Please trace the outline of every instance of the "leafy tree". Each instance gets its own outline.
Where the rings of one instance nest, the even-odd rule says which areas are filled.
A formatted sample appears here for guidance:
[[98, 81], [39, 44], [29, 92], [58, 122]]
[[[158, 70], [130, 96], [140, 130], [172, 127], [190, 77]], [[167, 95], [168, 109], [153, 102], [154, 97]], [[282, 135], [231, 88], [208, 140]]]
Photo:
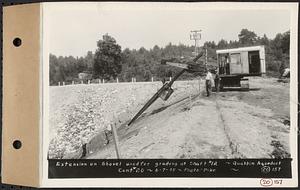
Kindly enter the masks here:
[[143, 77], [145, 81], [150, 81], [151, 79], [152, 74], [149, 70], [145, 70], [144, 72], [144, 76]]
[[219, 49], [223, 49], [227, 48], [228, 44], [228, 42], [226, 40], [222, 39], [218, 42], [217, 47]]
[[85, 55], [84, 61], [86, 64], [86, 68], [88, 71], [92, 71], [93, 69], [94, 59], [94, 55], [92, 51], [88, 51], [86, 57]]
[[80, 73], [85, 71], [87, 67], [85, 63], [85, 61], [83, 57], [80, 57], [77, 61], [76, 67], [77, 73]]
[[208, 41], [204, 43], [204, 47], [211, 48], [211, 49], [215, 49], [217, 47], [214, 41]]
[[103, 36], [103, 39], [98, 41], [97, 44], [98, 48], [95, 53], [94, 63], [93, 68], [94, 73], [94, 77], [100, 77], [110, 81], [111, 77], [115, 79], [119, 73], [120, 73], [122, 68], [121, 59], [121, 46], [117, 44], [115, 39], [107, 34]]
[[[157, 80], [171, 76], [180, 71], [180, 69], [175, 67], [160, 64], [162, 58], [175, 58], [182, 61], [187, 61], [193, 58], [194, 46], [189, 46], [182, 44], [177, 45], [170, 43], [164, 47], [160, 47], [156, 45], [150, 50], [144, 48], [132, 49], [127, 48], [121, 52], [121, 48], [111, 36], [104, 35], [102, 40], [97, 43], [98, 47], [96, 52], [88, 51], [86, 55], [78, 58], [71, 56], [64, 57], [60, 56], [50, 55], [49, 71], [50, 77], [50, 85], [57, 85], [59, 81], [69, 82], [78, 80], [78, 73], [83, 72], [93, 72], [95, 78], [104, 78], [109, 81], [116, 76], [119, 78], [119, 81], [131, 81], [131, 77], [136, 77], [138, 81], [150, 81], [152, 76]], [[278, 76], [284, 67], [289, 67], [289, 55], [290, 31], [276, 35], [275, 39], [269, 39], [265, 34], [261, 37], [246, 29], [242, 29], [239, 35], [239, 40], [233, 40], [227, 41], [223, 39], [216, 43], [212, 41], [205, 42], [204, 45], [207, 49], [208, 55], [208, 64], [216, 64], [216, 49], [237, 48], [237, 47], [255, 45], [264, 45], [266, 54], [266, 69], [268, 75]], [[179, 79], [188, 79], [196, 77], [193, 74], [185, 73]], [[204, 55], [198, 62], [205, 62]]]
[[239, 42], [243, 45], [254, 45], [257, 40], [257, 35], [252, 31], [247, 30], [249, 29], [242, 29], [240, 33], [239, 35], [238, 33]]
[[279, 33], [280, 34], [277, 34], [275, 38], [270, 42], [270, 46], [273, 56], [275, 56], [277, 59], [281, 59], [283, 55], [282, 42], [283, 35]]
[[172, 70], [168, 70], [166, 76], [168, 77], [172, 77], [173, 73]]
[[289, 51], [290, 47], [289, 49], [290, 43], [290, 31], [286, 31], [288, 32], [283, 33], [282, 37], [281, 48], [283, 53], [289, 54]]
[[239, 41], [235, 41], [234, 39], [234, 41], [230, 40], [228, 46], [230, 48], [237, 48], [241, 46], [240, 42]]
[[258, 40], [260, 45], [263, 45], [268, 46], [270, 42], [265, 33], [262, 38], [258, 38], [260, 39]]
[[145, 54], [147, 50], [143, 47], [141, 47], [138, 52], [140, 53], [138, 54]]

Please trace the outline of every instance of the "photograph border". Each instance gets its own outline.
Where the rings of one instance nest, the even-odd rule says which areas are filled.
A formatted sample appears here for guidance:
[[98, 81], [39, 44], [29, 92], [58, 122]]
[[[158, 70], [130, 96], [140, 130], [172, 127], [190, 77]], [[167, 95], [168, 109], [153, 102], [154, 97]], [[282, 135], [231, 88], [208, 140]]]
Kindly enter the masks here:
[[[49, 140], [47, 134], [49, 127], [49, 69], [49, 50], [47, 45], [50, 39], [47, 38], [47, 18], [43, 17], [41, 30], [42, 34], [42, 57], [43, 61], [42, 66], [42, 76], [43, 86], [41, 91], [43, 99], [42, 109], [43, 111], [43, 121], [41, 133], [42, 150], [41, 161], [41, 168], [42, 170], [40, 179], [42, 187], [126, 187], [205, 187], [261, 187], [259, 182], [262, 178], [242, 178], [238, 180], [234, 178], [186, 178], [167, 178], [124, 178], [120, 179], [116, 178], [101, 178], [71, 179], [48, 179], [48, 169], [47, 156]], [[298, 98], [297, 94], [298, 90], [297, 82], [298, 72], [298, 18], [298, 4], [294, 3], [249, 3], [236, 2], [232, 3], [226, 2], [198, 2], [207, 10], [211, 9], [213, 10], [220, 9], [224, 10], [233, 9], [285, 9], [291, 11], [291, 24], [290, 57], [291, 74], [290, 91], [290, 118], [291, 122], [290, 135], [290, 147], [292, 160], [292, 179], [284, 179], [284, 183], [281, 187], [294, 187], [298, 185], [298, 157], [297, 150], [298, 138], [297, 140], [298, 132], [297, 114]], [[45, 9], [47, 7], [47, 3], [43, 3], [41, 13], [43, 16], [44, 11], [50, 11]], [[110, 3], [115, 5], [120, 4], [128, 6], [133, 3]]]

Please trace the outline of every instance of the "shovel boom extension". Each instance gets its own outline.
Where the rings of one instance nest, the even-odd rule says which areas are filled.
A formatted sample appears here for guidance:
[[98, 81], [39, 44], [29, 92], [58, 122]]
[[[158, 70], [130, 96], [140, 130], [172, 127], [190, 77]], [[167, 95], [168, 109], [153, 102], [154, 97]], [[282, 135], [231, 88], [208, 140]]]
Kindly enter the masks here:
[[[149, 107], [164, 93], [170, 89], [171, 90], [172, 90], [171, 87], [176, 80], [186, 71], [188, 71], [187, 69], [183, 69], [172, 78], [171, 81], [167, 82], [151, 97], [147, 102], [138, 112], [130, 121], [128, 124], [128, 126], [132, 124], [145, 110]], [[200, 52], [198, 56], [191, 61], [196, 62], [203, 54], [203, 52]], [[164, 99], [165, 101], [168, 97], [165, 99]]]
[[183, 69], [187, 69], [185, 70], [190, 73], [199, 72], [203, 72], [205, 68], [206, 67], [202, 64], [197, 64], [196, 62], [202, 55], [203, 57], [203, 52], [200, 52], [194, 59], [186, 62], [181, 62], [173, 58], [169, 59], [163, 59], [161, 62], [161, 64], [166, 65], [168, 65], [176, 67]]
[[204, 52], [202, 50], [193, 60], [193, 62], [196, 62], [199, 58], [203, 56]]
[[166, 83], [151, 97], [147, 102], [139, 111], [131, 120], [128, 124], [128, 126], [132, 124], [141, 114], [157, 100], [164, 91], [170, 88], [171, 88], [171, 87], [175, 80], [177, 80], [179, 76], [183, 74], [185, 71], [185, 69], [184, 69], [178, 73], [171, 81]]

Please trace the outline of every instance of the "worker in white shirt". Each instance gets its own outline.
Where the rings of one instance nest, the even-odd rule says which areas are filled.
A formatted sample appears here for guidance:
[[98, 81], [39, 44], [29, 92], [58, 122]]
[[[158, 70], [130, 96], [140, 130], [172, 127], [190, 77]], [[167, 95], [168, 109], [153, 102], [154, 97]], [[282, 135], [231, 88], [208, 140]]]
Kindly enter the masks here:
[[212, 73], [207, 69], [206, 72], [207, 70], [205, 81], [206, 79], [206, 86], [207, 98], [209, 96], [211, 91], [213, 80], [214, 80], [213, 77]]

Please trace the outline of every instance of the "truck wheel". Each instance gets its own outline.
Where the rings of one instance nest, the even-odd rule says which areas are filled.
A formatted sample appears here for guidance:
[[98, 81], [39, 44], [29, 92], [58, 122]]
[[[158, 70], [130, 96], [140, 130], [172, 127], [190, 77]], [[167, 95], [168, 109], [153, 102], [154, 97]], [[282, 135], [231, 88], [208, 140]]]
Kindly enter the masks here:
[[223, 85], [221, 83], [219, 86], [219, 91], [223, 91]]
[[249, 80], [247, 79], [242, 79], [241, 82], [241, 90], [244, 91], [249, 91]]

